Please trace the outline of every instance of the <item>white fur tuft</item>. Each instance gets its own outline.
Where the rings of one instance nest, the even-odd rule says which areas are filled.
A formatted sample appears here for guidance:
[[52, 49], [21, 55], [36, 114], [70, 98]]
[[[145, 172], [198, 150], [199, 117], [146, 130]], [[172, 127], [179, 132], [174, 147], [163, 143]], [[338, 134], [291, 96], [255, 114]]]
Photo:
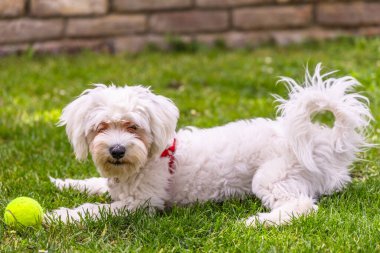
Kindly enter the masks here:
[[357, 152], [368, 145], [365, 140], [364, 131], [372, 119], [373, 119], [368, 107], [368, 99], [360, 94], [353, 92], [354, 88], [359, 85], [358, 81], [351, 76], [347, 76], [339, 78], [328, 78], [333, 72], [321, 74], [321, 64], [317, 64], [313, 77], [306, 69], [305, 82], [303, 86], [297, 84], [293, 79], [285, 77], [281, 78], [280, 82], [285, 82], [289, 89], [289, 101], [275, 95], [277, 101], [281, 103], [278, 110], [285, 124], [290, 144], [298, 159], [303, 162], [306, 168], [312, 171], [319, 171], [313, 157], [315, 136], [311, 130], [314, 126], [311, 120], [312, 115], [319, 112], [328, 111], [332, 112], [335, 118], [335, 122], [331, 132], [331, 140], [335, 146], [334, 151], [338, 153], [351, 152]]
[[88, 144], [86, 141], [86, 133], [87, 115], [92, 106], [91, 99], [89, 95], [93, 90], [98, 89], [102, 89], [106, 87], [105, 85], [98, 84], [95, 89], [88, 89], [81, 93], [81, 95], [63, 109], [62, 114], [58, 123], [58, 126], [62, 126], [66, 125], [66, 133], [71, 144], [72, 144], [76, 158], [79, 160], [86, 160], [88, 153]]

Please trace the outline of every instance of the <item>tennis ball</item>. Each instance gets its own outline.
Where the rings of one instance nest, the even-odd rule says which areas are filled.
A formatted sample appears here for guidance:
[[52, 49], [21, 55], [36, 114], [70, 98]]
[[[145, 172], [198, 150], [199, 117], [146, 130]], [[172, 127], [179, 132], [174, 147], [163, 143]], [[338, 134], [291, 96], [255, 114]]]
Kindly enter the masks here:
[[4, 220], [7, 225], [11, 227], [16, 227], [23, 226], [27, 227], [31, 226], [36, 227], [40, 226], [42, 223], [43, 214], [43, 210], [40, 204], [35, 200], [31, 198], [27, 197], [18, 197], [10, 202], [7, 206], [5, 210], [4, 216]]

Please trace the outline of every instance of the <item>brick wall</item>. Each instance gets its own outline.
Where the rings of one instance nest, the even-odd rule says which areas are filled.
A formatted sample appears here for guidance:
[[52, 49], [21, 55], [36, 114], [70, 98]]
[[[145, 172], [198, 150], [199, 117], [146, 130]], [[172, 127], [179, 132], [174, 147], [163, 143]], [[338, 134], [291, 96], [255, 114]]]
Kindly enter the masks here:
[[121, 52], [125, 51], [136, 52], [151, 44], [164, 48], [168, 47], [168, 34], [186, 42], [195, 41], [211, 45], [217, 41], [223, 41], [229, 47], [242, 47], [255, 46], [261, 43], [273, 41], [279, 44], [295, 43], [310, 39], [325, 39], [345, 35], [380, 35], [380, 0], [374, 0], [261, 0], [0, 0], [0, 55], [32, 49], [41, 52], [77, 51], [84, 48], [114, 52]]

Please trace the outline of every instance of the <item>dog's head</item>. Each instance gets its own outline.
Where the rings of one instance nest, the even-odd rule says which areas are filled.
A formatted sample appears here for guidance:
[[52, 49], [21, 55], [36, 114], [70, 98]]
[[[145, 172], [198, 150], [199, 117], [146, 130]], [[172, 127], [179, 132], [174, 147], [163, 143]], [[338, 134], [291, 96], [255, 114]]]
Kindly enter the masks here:
[[114, 177], [134, 173], [144, 166], [149, 159], [159, 156], [164, 149], [173, 141], [176, 126], [179, 115], [177, 107], [167, 98], [154, 94], [147, 88], [140, 86], [130, 86], [120, 87], [100, 85], [95, 85], [95, 88], [86, 90], [75, 100], [65, 107], [59, 121], [59, 126], [66, 125], [66, 133], [72, 145], [77, 159], [86, 160], [89, 150], [97, 168], [103, 177]]

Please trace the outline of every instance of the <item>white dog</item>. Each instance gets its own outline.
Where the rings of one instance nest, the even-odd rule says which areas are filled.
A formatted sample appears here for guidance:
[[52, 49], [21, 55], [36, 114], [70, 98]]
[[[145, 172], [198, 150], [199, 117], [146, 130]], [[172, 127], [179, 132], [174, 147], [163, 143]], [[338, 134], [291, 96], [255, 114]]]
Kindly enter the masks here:
[[[259, 118], [234, 122], [226, 125], [209, 129], [187, 128], [175, 132], [179, 111], [170, 99], [152, 93], [147, 87], [131, 86], [120, 87], [100, 85], [85, 91], [64, 109], [59, 125], [66, 125], [66, 131], [77, 158], [81, 160], [86, 159], [89, 151], [99, 172], [102, 177], [83, 180], [62, 179], [51, 179], [59, 189], [70, 187], [93, 194], [109, 193], [113, 201], [111, 204], [85, 204], [73, 209], [61, 208], [48, 213], [46, 219], [58, 218], [65, 222], [79, 220], [86, 215], [98, 219], [103, 209], [116, 214], [122, 210], [132, 210], [147, 205], [152, 208], [162, 209], [168, 205], [180, 205], [211, 200], [223, 200], [231, 197], [253, 194], [262, 200], [263, 204], [270, 209], [270, 213], [260, 213], [247, 219], [245, 224], [253, 226], [256, 222], [268, 224], [286, 224], [294, 217], [307, 214], [317, 209], [315, 202], [319, 196], [341, 190], [350, 180], [349, 166], [354, 162], [357, 153], [367, 146], [364, 131], [372, 119], [366, 98], [352, 91], [358, 83], [353, 77], [327, 78], [333, 72], [322, 74], [320, 63], [312, 76], [306, 71], [305, 84], [301, 86], [289, 78], [281, 78], [288, 86], [290, 92], [288, 101], [276, 96], [279, 106], [279, 117], [275, 120]], [[310, 121], [313, 115], [323, 111], [331, 111], [335, 118], [334, 126], [330, 128]]]

